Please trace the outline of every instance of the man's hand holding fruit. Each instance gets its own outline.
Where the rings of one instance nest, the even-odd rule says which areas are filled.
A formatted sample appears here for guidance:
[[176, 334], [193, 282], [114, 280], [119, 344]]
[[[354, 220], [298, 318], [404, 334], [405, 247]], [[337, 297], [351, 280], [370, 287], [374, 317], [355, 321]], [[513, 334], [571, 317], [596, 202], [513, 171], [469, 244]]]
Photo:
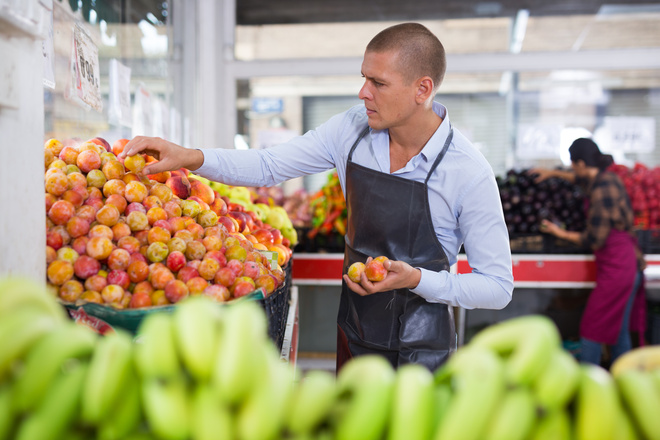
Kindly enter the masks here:
[[352, 291], [362, 296], [370, 295], [375, 293], [397, 289], [405, 288], [412, 289], [418, 285], [421, 278], [421, 271], [402, 261], [389, 260], [386, 256], [380, 256], [375, 258], [369, 257], [365, 263], [359, 262], [353, 263], [343, 277], [344, 280]]

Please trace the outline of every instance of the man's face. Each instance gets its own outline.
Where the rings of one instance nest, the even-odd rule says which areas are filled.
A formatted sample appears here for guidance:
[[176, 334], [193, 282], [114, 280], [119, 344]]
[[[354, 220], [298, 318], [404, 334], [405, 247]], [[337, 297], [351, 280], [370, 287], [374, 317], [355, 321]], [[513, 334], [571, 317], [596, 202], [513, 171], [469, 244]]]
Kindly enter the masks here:
[[403, 76], [397, 69], [397, 52], [374, 52], [366, 51], [362, 65], [362, 75], [366, 80], [360, 91], [358, 97], [364, 101], [368, 117], [370, 127], [377, 130], [388, 129], [405, 124], [411, 116], [416, 106], [415, 97], [417, 89], [414, 81], [410, 83], [405, 82]]

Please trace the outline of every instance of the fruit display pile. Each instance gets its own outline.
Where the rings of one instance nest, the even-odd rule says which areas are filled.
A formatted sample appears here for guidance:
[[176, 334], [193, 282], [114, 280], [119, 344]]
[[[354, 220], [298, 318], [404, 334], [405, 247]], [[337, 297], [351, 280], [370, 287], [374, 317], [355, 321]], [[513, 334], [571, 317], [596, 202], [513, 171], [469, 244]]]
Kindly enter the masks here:
[[308, 237], [313, 239], [317, 234], [326, 235], [335, 234], [342, 237], [346, 234], [347, 211], [345, 199], [340, 184], [337, 172], [336, 170], [329, 175], [326, 184], [316, 193], [311, 197], [310, 202], [312, 213], [312, 228], [308, 233]]
[[265, 440], [283, 439], [392, 440], [496, 439], [509, 440], [537, 439], [616, 440], [660, 438], [660, 425], [656, 413], [660, 405], [660, 346], [649, 346], [633, 350], [616, 360], [610, 372], [598, 366], [579, 363], [561, 347], [559, 334], [552, 320], [537, 314], [514, 318], [487, 327], [454, 353], [447, 363], [433, 373], [418, 364], [406, 364], [395, 371], [383, 357], [361, 356], [348, 361], [336, 376], [325, 370], [312, 370], [299, 378], [288, 363], [283, 363], [266, 333], [266, 318], [262, 309], [251, 300], [212, 306], [211, 299], [204, 296], [185, 298], [171, 314], [160, 312], [147, 315], [134, 339], [122, 330], [102, 336], [66, 318], [62, 309], [43, 286], [21, 278], [0, 279], [0, 439], [124, 439], [200, 440], [205, 439]]
[[630, 199], [635, 216], [635, 226], [640, 229], [644, 230], [651, 229], [660, 229], [660, 167], [649, 168], [639, 162], [630, 168], [623, 165], [615, 164], [610, 167], [610, 170], [617, 174], [622, 180], [625, 186]]
[[47, 216], [47, 278], [64, 302], [94, 302], [111, 306], [117, 309], [146, 307], [175, 303], [189, 295], [204, 294], [220, 302], [240, 297], [261, 288], [266, 296], [283, 284], [286, 275], [282, 269], [291, 258], [292, 244], [288, 236], [293, 228], [283, 208], [265, 211], [245, 201], [247, 188], [231, 188], [224, 195], [213, 189], [205, 179], [191, 174], [185, 169], [146, 176], [139, 175], [146, 162], [154, 159], [144, 155], [131, 156], [122, 161], [117, 158], [128, 141], [122, 138], [110, 146], [104, 139], [96, 138], [78, 145], [64, 145], [54, 138], [45, 143], [45, 197]]
[[558, 224], [562, 224], [568, 231], [579, 231], [585, 227], [585, 215], [583, 205], [584, 196], [577, 186], [559, 178], [551, 178], [539, 183], [534, 182], [533, 176], [529, 175], [528, 170], [515, 170], [511, 169], [504, 177], [497, 178], [505, 220], [510, 235], [521, 234], [538, 234], [541, 221], [547, 219]]

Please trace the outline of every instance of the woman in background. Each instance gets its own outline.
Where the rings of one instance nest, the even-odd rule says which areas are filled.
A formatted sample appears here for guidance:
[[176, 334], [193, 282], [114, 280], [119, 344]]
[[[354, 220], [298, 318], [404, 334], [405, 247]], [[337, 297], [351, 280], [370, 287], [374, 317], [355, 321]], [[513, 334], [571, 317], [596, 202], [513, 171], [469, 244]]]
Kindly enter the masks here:
[[602, 154], [596, 143], [584, 137], [574, 141], [569, 149], [572, 171], [541, 169], [530, 169], [530, 174], [535, 175], [535, 181], [539, 182], [552, 177], [558, 177], [580, 185], [585, 192], [586, 228], [583, 232], [568, 231], [547, 220], [543, 220], [540, 226], [541, 231], [593, 250], [597, 270], [596, 285], [589, 297], [580, 323], [581, 361], [597, 364], [601, 364], [601, 346], [606, 343], [611, 349], [611, 361], [632, 348], [630, 329], [631, 311], [635, 308], [634, 316], [644, 316], [643, 271], [645, 264], [633, 230], [634, 213], [623, 183], [617, 175], [606, 170], [613, 162], [611, 155]]

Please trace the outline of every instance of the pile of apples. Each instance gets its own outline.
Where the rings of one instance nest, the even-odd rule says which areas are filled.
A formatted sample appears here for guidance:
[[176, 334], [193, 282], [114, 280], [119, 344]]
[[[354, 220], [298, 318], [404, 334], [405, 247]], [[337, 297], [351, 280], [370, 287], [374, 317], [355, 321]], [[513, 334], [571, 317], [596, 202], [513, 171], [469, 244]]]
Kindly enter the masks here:
[[140, 173], [147, 163], [156, 159], [146, 155], [118, 158], [128, 140], [118, 139], [112, 146], [100, 137], [78, 144], [65, 145], [54, 138], [44, 144], [45, 164], [45, 201], [47, 216], [47, 279], [64, 302], [92, 302], [108, 305], [118, 309], [146, 307], [175, 303], [191, 295], [204, 295], [220, 302], [242, 297], [261, 287], [266, 297], [283, 284], [285, 277], [283, 269], [292, 256], [290, 243], [279, 230], [260, 220], [257, 215], [221, 196], [208, 185], [184, 169], [145, 176]]

